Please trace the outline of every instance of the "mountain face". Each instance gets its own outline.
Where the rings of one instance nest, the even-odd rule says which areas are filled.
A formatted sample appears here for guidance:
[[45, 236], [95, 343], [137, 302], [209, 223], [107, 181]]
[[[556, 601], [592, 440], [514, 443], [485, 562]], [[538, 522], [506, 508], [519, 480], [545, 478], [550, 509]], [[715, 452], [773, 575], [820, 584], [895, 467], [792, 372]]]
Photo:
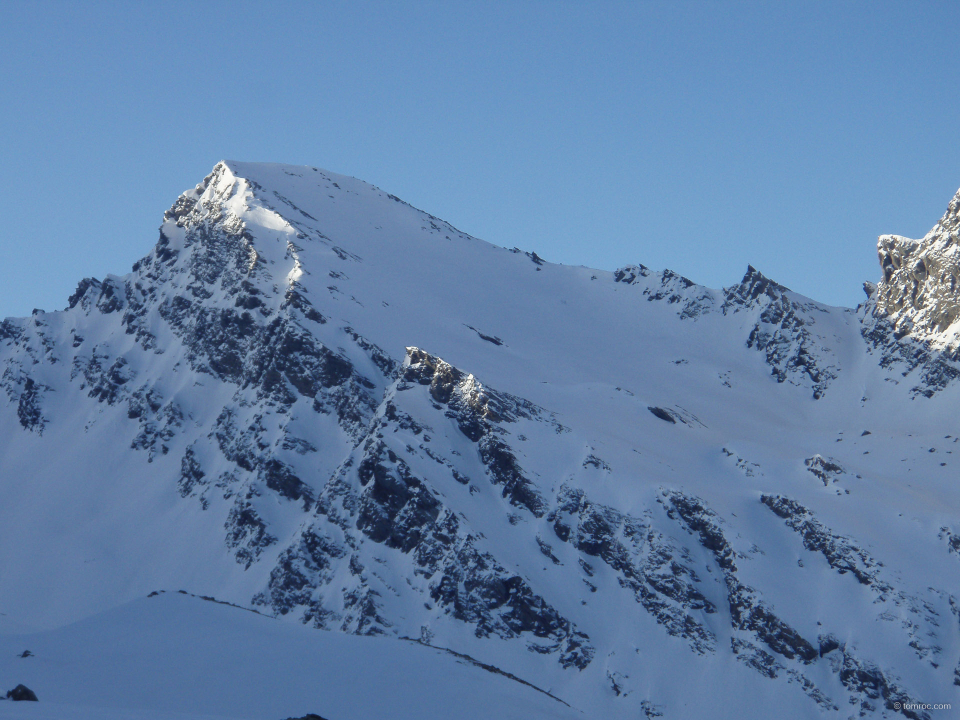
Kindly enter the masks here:
[[884, 276], [878, 285], [864, 285], [868, 298], [864, 337], [880, 354], [884, 367], [902, 366], [904, 376], [919, 369], [919, 384], [913, 388], [914, 392], [929, 397], [957, 379], [960, 356], [960, 295], [957, 286], [960, 269], [960, 193], [958, 193], [937, 225], [920, 241], [885, 234], [879, 239], [878, 253]]
[[957, 284], [960, 273], [960, 194], [951, 201], [943, 218], [922, 240], [918, 241], [892, 235], [881, 236], [877, 246], [883, 277], [877, 288], [876, 310], [886, 315], [899, 335], [913, 335], [919, 339], [926, 339], [939, 348], [955, 349], [960, 341], [960, 329], [954, 326], [960, 316], [960, 303], [958, 299]]
[[6, 629], [51, 630], [160, 591], [183, 590], [255, 610], [292, 625], [445, 648], [532, 685], [591, 717], [759, 717], [775, 706], [780, 717], [933, 717], [921, 704], [960, 702], [960, 497], [953, 455], [958, 435], [958, 195], [939, 224], [920, 242], [884, 235], [878, 243], [883, 277], [857, 310], [829, 307], [800, 296], [750, 268], [739, 283], [719, 291], [635, 264], [610, 272], [548, 264], [535, 253], [491, 246], [361, 181], [305, 167], [224, 162], [166, 211], [156, 246], [125, 276], [82, 280], [64, 310], [0, 322], [0, 608]]

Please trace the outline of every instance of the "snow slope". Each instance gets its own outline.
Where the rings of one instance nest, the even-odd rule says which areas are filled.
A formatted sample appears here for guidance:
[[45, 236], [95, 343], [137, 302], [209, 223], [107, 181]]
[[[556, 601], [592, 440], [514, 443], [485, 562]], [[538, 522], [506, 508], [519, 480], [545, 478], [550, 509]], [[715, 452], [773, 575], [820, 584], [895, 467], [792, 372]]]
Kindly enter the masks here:
[[83, 280], [65, 310], [0, 323], [0, 514], [0, 632], [50, 632], [161, 590], [185, 590], [272, 614], [285, 623], [368, 636], [406, 647], [409, 638], [469, 655], [549, 691], [591, 717], [760, 717], [775, 707], [780, 717], [925, 716], [903, 704], [960, 702], [960, 499], [955, 468], [959, 376], [950, 343], [903, 333], [886, 302], [898, 277], [888, 273], [857, 310], [829, 307], [793, 293], [750, 267], [741, 282], [723, 290], [707, 289], [673, 273], [631, 264], [613, 273], [547, 263], [535, 254], [488, 245], [364, 182], [311, 168], [225, 161], [166, 212], [157, 245], [127, 276]]
[[266, 618], [247, 611], [174, 593], [140, 599], [56, 630], [33, 634], [0, 636], [0, 677], [17, 679], [36, 692], [39, 703], [0, 702], [0, 718], [117, 718], [244, 719], [299, 717], [308, 713], [350, 720], [380, 717], [410, 719], [426, 717], [502, 718], [576, 718], [582, 715], [540, 691], [444, 652], [411, 643], [315, 631]]

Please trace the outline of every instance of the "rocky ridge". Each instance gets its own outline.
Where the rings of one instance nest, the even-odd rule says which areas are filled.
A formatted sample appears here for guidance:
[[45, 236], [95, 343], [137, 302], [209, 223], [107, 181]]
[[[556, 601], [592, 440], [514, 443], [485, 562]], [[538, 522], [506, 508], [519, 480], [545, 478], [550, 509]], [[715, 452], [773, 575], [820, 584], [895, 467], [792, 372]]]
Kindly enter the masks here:
[[943, 217], [920, 241], [894, 235], [884, 235], [879, 238], [877, 249], [883, 276], [878, 284], [865, 283], [867, 298], [863, 311], [863, 336], [879, 355], [880, 365], [909, 378], [917, 377], [912, 393], [930, 397], [960, 377], [960, 296], [957, 285], [960, 274], [960, 246], [958, 242], [960, 223], [960, 191], [951, 201]]

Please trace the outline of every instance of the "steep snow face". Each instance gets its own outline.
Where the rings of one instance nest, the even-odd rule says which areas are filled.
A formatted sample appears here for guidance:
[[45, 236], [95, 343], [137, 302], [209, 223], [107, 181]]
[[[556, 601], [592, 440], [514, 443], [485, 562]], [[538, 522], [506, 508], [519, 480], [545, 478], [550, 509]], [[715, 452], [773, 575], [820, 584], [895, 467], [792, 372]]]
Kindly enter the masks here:
[[737, 285], [714, 291], [673, 273], [629, 264], [614, 273], [549, 264], [537, 255], [483, 243], [367, 184], [310, 167], [224, 162], [166, 212], [156, 247], [125, 276], [83, 280], [64, 311], [0, 322], [0, 631], [53, 629], [158, 591], [186, 589], [312, 628], [450, 648], [534, 684], [591, 716], [625, 717], [756, 716], [775, 704], [783, 718], [842, 713], [924, 715], [902, 704], [951, 702], [960, 676], [960, 590], [956, 578], [960, 513], [955, 466], [958, 390], [949, 349], [897, 332], [878, 299], [892, 296], [895, 273], [857, 310], [828, 307], [792, 292], [750, 267]]

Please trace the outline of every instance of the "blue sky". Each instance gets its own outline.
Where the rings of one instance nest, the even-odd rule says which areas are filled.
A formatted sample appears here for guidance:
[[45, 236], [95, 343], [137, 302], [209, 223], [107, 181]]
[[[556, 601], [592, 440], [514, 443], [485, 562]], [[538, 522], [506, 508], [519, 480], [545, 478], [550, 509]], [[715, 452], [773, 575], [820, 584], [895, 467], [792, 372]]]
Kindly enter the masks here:
[[825, 302], [853, 306], [862, 299], [861, 281], [878, 279], [875, 236], [888, 232], [920, 237], [938, 220], [960, 183], [960, 58], [953, 35], [960, 22], [958, 3], [800, 2], [521, 2], [85, 3], [0, 1], [0, 133], [0, 317], [63, 307], [80, 277], [124, 273], [154, 245], [163, 211], [223, 158], [308, 164], [363, 178], [491, 243], [532, 250], [551, 261], [610, 269], [630, 263], [671, 269], [714, 288], [738, 282], [748, 263], [787, 286]]

